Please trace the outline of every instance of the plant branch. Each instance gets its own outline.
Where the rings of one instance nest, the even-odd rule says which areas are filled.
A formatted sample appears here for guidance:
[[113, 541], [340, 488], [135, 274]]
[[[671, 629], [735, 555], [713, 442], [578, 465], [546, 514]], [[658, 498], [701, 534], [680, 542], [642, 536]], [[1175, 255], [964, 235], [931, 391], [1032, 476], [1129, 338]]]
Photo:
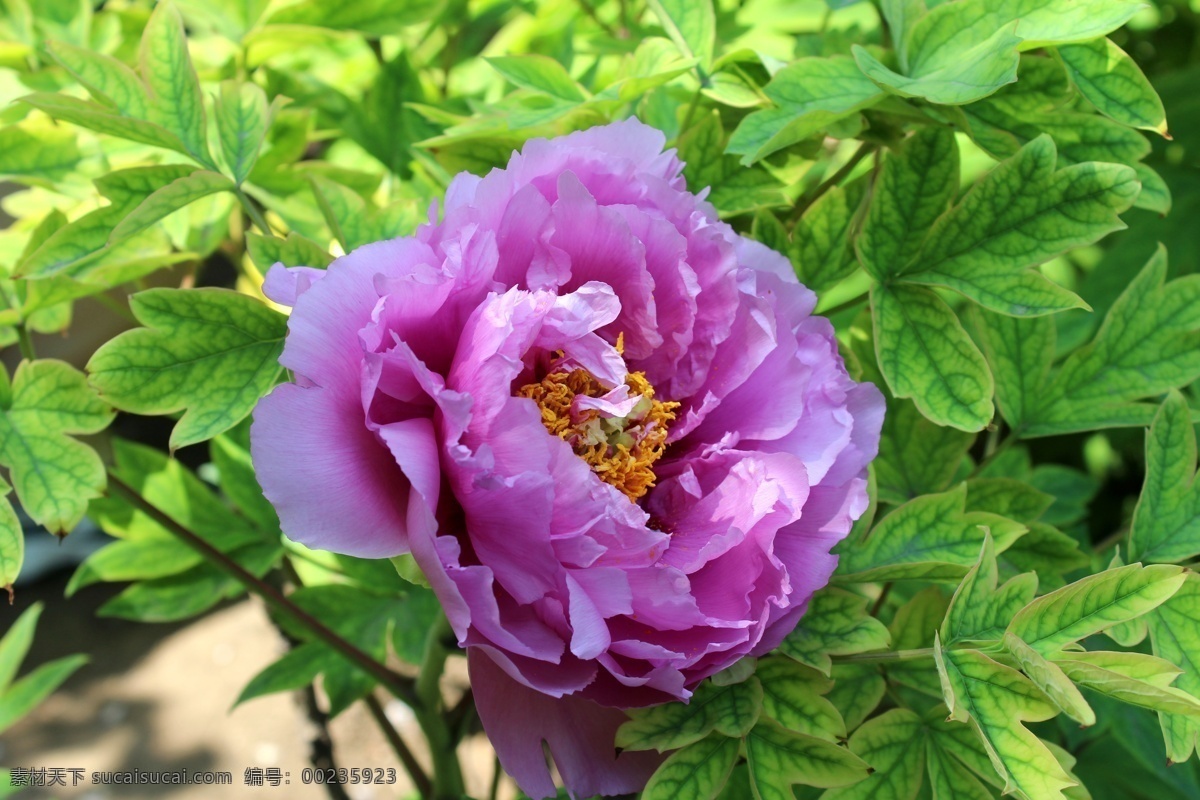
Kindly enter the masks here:
[[23, 322], [16, 325], [16, 331], [18, 339], [18, 344], [22, 357], [27, 360], [32, 361], [36, 359], [36, 354], [30, 333], [26, 323]]
[[921, 648], [917, 649], [864, 653], [840, 656], [835, 655], [830, 657], [834, 663], [878, 663], [897, 662], [933, 658], [934, 648]]
[[845, 164], [830, 177], [823, 182], [813, 191], [796, 204], [791, 219], [792, 227], [796, 224], [811, 205], [815, 203], [819, 198], [846, 178], [862, 160], [876, 150], [878, 145], [871, 142], [864, 142]]
[[368, 693], [364, 699], [366, 707], [408, 773], [421, 797], [431, 797], [433, 792], [433, 784], [405, 743], [396, 729], [387, 718], [384, 709], [374, 693]]
[[440, 681], [449, 652], [449, 646], [453, 646], [453, 631], [443, 613], [431, 627], [427, 635], [424, 654], [416, 682], [417, 704], [411, 706], [429, 742], [434, 771], [432, 797], [447, 800], [458, 800], [464, 793], [463, 779], [452, 732], [443, 713], [444, 705]]
[[239, 187], [234, 190], [243, 208], [254, 224], [263, 234], [270, 237], [275, 235], [266, 220], [261, 211], [250, 197]]
[[177, 522], [148, 501], [110, 470], [108, 474], [109, 487], [116, 489], [126, 500], [185, 542], [211, 563], [242, 584], [247, 590], [263, 599], [271, 608], [292, 620], [339, 653], [365, 673], [375, 679], [416, 711], [422, 702], [418, 696], [410, 679], [392, 670], [336, 633], [290, 600], [274, 587], [254, 575], [193, 532]]

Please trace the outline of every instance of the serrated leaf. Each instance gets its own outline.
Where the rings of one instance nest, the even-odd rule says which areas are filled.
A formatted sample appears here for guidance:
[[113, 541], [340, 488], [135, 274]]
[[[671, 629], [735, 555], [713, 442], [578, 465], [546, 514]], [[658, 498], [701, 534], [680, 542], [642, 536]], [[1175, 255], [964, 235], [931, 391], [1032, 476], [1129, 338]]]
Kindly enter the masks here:
[[1165, 111], [1157, 93], [1136, 63], [1119, 47], [1106, 37], [1092, 41], [1059, 47], [1058, 52], [1073, 81], [1085, 98], [1103, 114], [1125, 125], [1166, 133]]
[[925, 763], [924, 731], [919, 717], [908, 709], [893, 709], [878, 716], [858, 729], [850, 739], [850, 751], [870, 765], [872, 772], [865, 781], [850, 786], [833, 789], [821, 795], [821, 800], [914, 800], [920, 790]]
[[1030, 268], [1072, 248], [1086, 245], [1123, 226], [1116, 214], [1130, 207], [1139, 189], [1134, 170], [1121, 165], [1091, 162], [1056, 168], [1057, 150], [1049, 136], [1041, 136], [1026, 145], [1013, 157], [997, 166], [936, 223], [913, 267], [902, 275], [904, 281], [944, 286], [960, 292], [989, 309], [1015, 316], [1035, 316], [1083, 306], [1082, 300]]
[[900, 398], [912, 398], [921, 413], [934, 422], [970, 432], [979, 431], [990, 422], [994, 412], [992, 403], [993, 381], [983, 357], [947, 304], [931, 290], [923, 287], [879, 284], [870, 289], [877, 361], [893, 395]]
[[1112, 306], [1092, 342], [1071, 354], [1050, 386], [1042, 391], [1043, 402], [1021, 431], [1027, 438], [1109, 427], [1138, 426], [1148, 424], [1156, 408], [1132, 401], [1185, 385], [1200, 377], [1200, 275], [1191, 275], [1166, 283], [1167, 263], [1165, 250], [1160, 248]]
[[181, 15], [171, 2], [161, 2], [156, 7], [145, 27], [139, 52], [139, 68], [150, 94], [149, 119], [175, 136], [183, 143], [188, 153], [204, 166], [214, 169], [207, 141], [207, 124], [199, 82], [188, 51], [188, 44]]
[[1005, 792], [1014, 794], [1023, 800], [1066, 800], [1062, 790], [1075, 785], [1049, 749], [1021, 723], [1042, 721], [1055, 716], [1057, 709], [1034, 684], [1018, 672], [975, 650], [942, 650], [937, 647], [948, 704], [956, 720], [971, 723], [982, 739], [993, 765], [1005, 782]]
[[112, 244], [134, 236], [151, 227], [173, 213], [204, 197], [223, 191], [233, 191], [236, 187], [227, 177], [214, 172], [201, 170], [177, 179], [151, 194], [122, 220], [111, 232], [108, 242]]
[[1114, 624], [1135, 618], [1152, 610], [1166, 601], [1180, 588], [1187, 576], [1181, 568], [1169, 565], [1155, 565], [1144, 567], [1137, 563], [1089, 576], [1037, 599], [1015, 615], [1007, 630], [1044, 655], [1054, 654], [1064, 646], [1101, 631]]
[[867, 613], [867, 599], [836, 587], [828, 587], [812, 596], [806, 612], [795, 629], [783, 640], [778, 649], [782, 653], [829, 676], [832, 663], [830, 656], [855, 654], [887, 648], [889, 641], [889, 634], [884, 624]]
[[740, 743], [737, 739], [715, 734], [673, 753], [651, 776], [640, 797], [648, 800], [713, 800], [724, 787], [729, 778], [739, 754]]
[[817, 671], [787, 658], [766, 658], [759, 662], [755, 673], [762, 686], [762, 712], [790, 730], [834, 741], [846, 737], [846, 725], [836, 707], [825, 696], [835, 683]]
[[147, 415], [186, 411], [171, 433], [172, 449], [207, 440], [237, 424], [272, 387], [281, 370], [278, 361], [286, 328], [286, 318], [250, 297], [221, 289], [152, 289], [133, 296], [130, 304], [137, 319], [149, 327], [124, 333], [102, 346], [87, 364], [92, 384], [119, 409]]
[[849, 742], [849, 749], [870, 765], [873, 771], [864, 781], [851, 786], [834, 789], [822, 795], [821, 800], [915, 800], [921, 787], [926, 755], [925, 738], [920, 718], [912, 711], [905, 709], [893, 709], [871, 720], [855, 731]]
[[873, 464], [876, 479], [878, 500], [899, 505], [918, 496], [943, 491], [948, 488], [975, 438], [972, 434], [931, 423], [910, 400], [889, 400], [881, 435], [878, 455]]
[[1021, 429], [1027, 417], [1041, 406], [1044, 399], [1042, 395], [1054, 357], [1056, 336], [1053, 320], [1048, 317], [1016, 317], [977, 308], [972, 311], [978, 324], [974, 327], [979, 332], [978, 341], [990, 367], [995, 383], [996, 406], [1012, 429]]
[[1034, 599], [1037, 587], [1037, 574], [1025, 574], [1014, 577], [998, 589], [998, 571], [995, 554], [995, 545], [989, 533], [984, 539], [979, 558], [955, 591], [940, 631], [940, 640], [947, 644], [963, 640], [999, 639], [1015, 613]]
[[13, 378], [11, 393], [0, 406], [0, 462], [10, 470], [11, 479], [23, 508], [36, 521], [56, 533], [68, 533], [84, 515], [88, 500], [99, 495], [105, 484], [103, 465], [94, 450], [68, 435], [96, 433], [106, 427], [113, 418], [112, 410], [88, 388], [84, 375], [64, 362], [55, 360], [22, 361]]
[[852, 59], [846, 56], [834, 56], [827, 58], [801, 58], [777, 72], [763, 90], [776, 107], [752, 112], [741, 121], [727, 145], [727, 152], [742, 156], [742, 163], [747, 165], [827, 129], [831, 125], [880, 101], [886, 94], [862, 74]]
[[878, 707], [886, 692], [887, 686], [879, 666], [868, 664], [841, 663], [833, 665], [830, 674], [835, 682], [827, 697], [841, 715], [846, 724], [847, 730], [854, 730]]
[[1055, 662], [1046, 659], [1043, 655], [1010, 632], [1005, 632], [1002, 644], [1028, 678], [1067, 716], [1084, 726], [1095, 725], [1096, 715], [1072, 681]]
[[305, 0], [279, 9], [268, 18], [267, 23], [278, 25], [296, 25], [320, 27], [338, 30], [352, 30], [375, 36], [380, 36], [400, 33], [407, 27], [433, 18], [445, 6], [445, 0], [408, 0], [403, 3], [397, 3], [392, 0], [362, 0], [358, 2], [345, 4], [329, 3], [324, 0]]
[[217, 129], [224, 159], [238, 185], [245, 181], [256, 163], [269, 126], [271, 113], [265, 93], [256, 84], [227, 81], [221, 84], [215, 107]]
[[876, 280], [883, 281], [901, 272], [916, 255], [937, 218], [945, 212], [956, 195], [959, 185], [959, 149], [953, 133], [945, 128], [931, 126], [919, 130], [905, 142], [901, 149], [886, 156], [874, 189], [862, 232], [856, 241], [857, 251], [864, 267]]
[[1109, 652], [1067, 652], [1057, 655], [1054, 660], [1070, 679], [1082, 686], [1129, 704], [1167, 713], [1200, 716], [1200, 700], [1169, 685], [1182, 671], [1163, 659], [1141, 653]]
[[71, 655], [42, 665], [11, 685], [0, 698], [0, 733], [6, 730], [31, 711], [55, 690], [78, 669], [88, 662], [88, 657], [84, 655]]
[[1181, 562], [1200, 554], [1200, 484], [1196, 474], [1197, 448], [1195, 431], [1188, 403], [1178, 391], [1172, 391], [1157, 412], [1146, 438], [1146, 477], [1133, 518], [1129, 542], [1129, 559], [1135, 561], [1166, 562]]
[[629, 712], [632, 718], [617, 730], [616, 745], [622, 749], [633, 750], [655, 749], [662, 752], [683, 747], [703, 739], [715, 730], [740, 732], [732, 735], [739, 736], [755, 723], [762, 704], [762, 688], [756, 679], [753, 686], [747, 686], [750, 682], [718, 686], [709, 682], [700, 684], [688, 703], [675, 702]]
[[[1174, 686], [1194, 697], [1200, 697], [1200, 628], [1200, 576], [1190, 572], [1186, 580], [1175, 595], [1147, 617], [1151, 644], [1154, 655], [1177, 667], [1182, 672]], [[1188, 760], [1200, 745], [1200, 718], [1189, 715], [1160, 713], [1159, 718], [1166, 746], [1166, 756], [1173, 762], [1180, 763]]]
[[822, 788], [831, 788], [856, 783], [866, 778], [870, 771], [869, 764], [847, 749], [820, 738], [792, 732], [768, 718], [760, 721], [744, 740], [752, 790], [756, 800], [794, 800], [793, 785], [800, 784]]
[[988, 512], [966, 512], [966, 484], [961, 484], [948, 492], [919, 497], [895, 509], [876, 525], [865, 542], [848, 549], [842, 556], [838, 566], [837, 579], [856, 582], [913, 579], [936, 580], [957, 580], [966, 575], [977, 557], [988, 530], [1006, 548], [1027, 529], [1024, 525]]
[[866, 189], [865, 182], [857, 181], [843, 187], [835, 187], [824, 194], [808, 208], [793, 229], [790, 255], [801, 282], [815, 291], [820, 292], [848, 277], [857, 266], [851, 244], [853, 223]]
[[716, 21], [712, 0], [649, 0], [649, 5], [670, 37], [686, 58], [697, 58], [701, 70], [707, 72], [710, 68], [714, 52], [716, 32]]

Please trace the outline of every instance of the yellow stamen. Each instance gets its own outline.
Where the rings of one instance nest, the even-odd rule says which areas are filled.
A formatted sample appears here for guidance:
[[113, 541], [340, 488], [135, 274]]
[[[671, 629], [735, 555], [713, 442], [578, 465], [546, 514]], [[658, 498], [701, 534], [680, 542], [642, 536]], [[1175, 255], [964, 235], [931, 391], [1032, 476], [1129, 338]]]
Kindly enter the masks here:
[[[543, 424], [550, 433], [565, 440], [602, 480], [612, 485], [634, 501], [644, 496], [655, 483], [654, 464], [665, 453], [668, 424], [674, 420], [679, 403], [654, 399], [655, 390], [642, 372], [629, 373], [626, 381], [632, 396], [639, 396], [648, 402], [639, 404], [631, 415], [623, 420], [602, 420], [598, 410], [585, 410], [573, 421], [571, 414], [571, 403], [576, 396], [600, 397], [608, 391], [585, 370], [577, 369], [570, 372], [553, 372], [540, 382], [523, 386], [517, 392], [518, 396], [533, 399], [539, 406]], [[608, 435], [599, 435], [603, 422], [615, 423], [620, 427], [614, 431], [610, 423]], [[619, 336], [618, 349], [624, 344]]]

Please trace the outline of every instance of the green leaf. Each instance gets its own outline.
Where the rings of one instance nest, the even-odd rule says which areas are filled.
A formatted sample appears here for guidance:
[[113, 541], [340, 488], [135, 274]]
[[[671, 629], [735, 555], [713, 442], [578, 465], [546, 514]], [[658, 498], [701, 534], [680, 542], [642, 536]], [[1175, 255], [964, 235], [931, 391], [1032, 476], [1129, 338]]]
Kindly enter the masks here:
[[1015, 613], [1032, 601], [1036, 593], [1038, 580], [1035, 572], [1016, 576], [998, 588], [998, 570], [993, 539], [989, 533], [985, 536], [979, 559], [967, 574], [955, 592], [940, 631], [940, 639], [947, 644], [963, 640], [1000, 639]]
[[991, 478], [973, 478], [967, 482], [968, 491], [966, 511], [982, 511], [1000, 515], [1026, 524], [1033, 523], [1055, 502], [1053, 497], [1022, 481], [1010, 478], [993, 477]]
[[8, 690], [31, 646], [40, 616], [45, 607], [41, 601], [32, 604], [12, 623], [0, 641], [0, 695]]
[[1081, 551], [1078, 539], [1040, 521], [1028, 523], [1029, 531], [1003, 553], [1001, 559], [1006, 571], [1027, 572], [1036, 573], [1040, 579], [1040, 585], [1043, 590], [1058, 589], [1066, 584], [1065, 575], [1074, 570], [1088, 567], [1090, 563], [1089, 555]]
[[852, 59], [846, 56], [835, 56], [828, 58], [802, 58], [778, 71], [762, 91], [777, 107], [753, 112], [741, 121], [728, 143], [727, 152], [743, 156], [742, 163], [748, 165], [775, 152], [826, 130], [829, 126], [874, 104], [886, 95], [861, 73]]
[[7, 496], [11, 488], [0, 479], [0, 490], [5, 495], [0, 498], [0, 587], [10, 593], [24, 563], [25, 540], [23, 528]]
[[1053, 659], [1070, 679], [1087, 688], [1133, 705], [1171, 714], [1200, 715], [1200, 700], [1169, 685], [1182, 671], [1169, 662], [1157, 657], [1135, 652], [1063, 652]]
[[686, 58], [696, 58], [702, 71], [707, 73], [710, 69], [714, 52], [716, 33], [716, 21], [712, 0], [649, 0], [649, 5], [670, 37]]
[[175, 622], [193, 617], [209, 609], [222, 600], [244, 592], [243, 588], [224, 573], [207, 564], [202, 564], [176, 575], [134, 583], [97, 609], [97, 616], [118, 618], [142, 622]]
[[214, 172], [199, 170], [187, 176], [179, 178], [150, 195], [113, 229], [108, 240], [110, 244], [132, 237], [153, 226], [169, 215], [204, 197], [223, 191], [232, 191], [236, 188], [234, 183], [224, 176]]
[[1016, 23], [995, 24], [999, 21], [982, 14], [982, 3], [972, 2], [949, 3], [935, 7], [915, 24], [909, 37], [907, 51], [908, 71], [902, 75], [887, 67], [862, 46], [852, 46], [854, 57], [863, 73], [890, 92], [903, 97], [919, 97], [938, 104], [955, 105], [970, 103], [983, 98], [1017, 79], [1019, 36], [1015, 35]]
[[126, 332], [103, 345], [87, 364], [93, 386], [119, 409], [144, 414], [167, 414], [186, 411], [171, 433], [171, 449], [206, 440], [236, 425], [272, 387], [281, 370], [278, 361], [286, 328], [286, 318], [252, 298], [224, 289], [173, 290], [153, 289], [134, 295], [130, 303], [137, 320], [149, 327]]
[[432, 19], [445, 6], [445, 0], [409, 0], [399, 4], [391, 0], [363, 0], [348, 4], [329, 3], [324, 0], [304, 0], [279, 9], [266, 21], [274, 25], [300, 25], [327, 28], [337, 30], [351, 30], [378, 37], [402, 32], [406, 27]]
[[1137, 563], [1089, 576], [1035, 600], [1014, 616], [1007, 630], [1044, 655], [1051, 655], [1069, 644], [1101, 631], [1114, 624], [1135, 618], [1156, 608], [1172, 596], [1184, 582], [1186, 575], [1181, 568], [1169, 565], [1142, 566]]
[[23, 508], [35, 521], [56, 533], [68, 533], [84, 515], [88, 500], [99, 495], [105, 484], [104, 467], [93, 449], [67, 435], [97, 433], [111, 422], [114, 412], [88, 388], [84, 375], [63, 361], [48, 360], [24, 361], [17, 368], [11, 389], [0, 405], [0, 462], [10, 470], [11, 479]]
[[13, 684], [0, 698], [0, 732], [5, 731], [31, 711], [62, 684], [68, 678], [89, 660], [86, 655], [72, 655], [42, 665]]
[[670, 703], [629, 712], [632, 719], [617, 730], [616, 745], [620, 748], [630, 750], [655, 749], [662, 752], [686, 746], [699, 741], [715, 730], [728, 736], [740, 737], [757, 722], [763, 701], [763, 690], [759, 681], [753, 678], [745, 682], [720, 686], [707, 682], [700, 685], [688, 703]]
[[364, 199], [348, 187], [315, 174], [311, 179], [313, 190], [322, 214], [331, 231], [347, 253], [364, 244], [410, 234], [418, 220], [411, 206], [403, 202], [377, 209], [368, 205]]
[[892, 394], [899, 398], [911, 397], [922, 413], [933, 422], [971, 432], [978, 431], [989, 423], [993, 415], [992, 395], [993, 381], [983, 357], [947, 304], [931, 290], [922, 287], [879, 284], [871, 289], [871, 300], [877, 359]]
[[1005, 782], [1004, 791], [1024, 800], [1066, 800], [1062, 790], [1075, 785], [1048, 748], [1021, 723], [1048, 720], [1059, 711], [1036, 686], [1020, 673], [975, 650], [941, 650], [939, 646], [936, 651], [948, 705], [955, 720], [970, 723], [981, 737], [994, 767]]
[[1125, 125], [1166, 134], [1166, 119], [1162, 102], [1146, 77], [1134, 61], [1119, 47], [1106, 37], [1088, 42], [1060, 47], [1057, 51], [1073, 81], [1085, 98], [1103, 114]]
[[1086, 245], [1123, 226], [1116, 214], [1130, 207], [1139, 189], [1135, 172], [1129, 167], [1103, 163], [1084, 163], [1056, 169], [1056, 147], [1048, 136], [1040, 136], [1021, 149], [1015, 156], [997, 166], [936, 223], [912, 270], [903, 274], [904, 281], [949, 287], [995, 311], [1016, 316], [1035, 316], [1083, 306], [1082, 300], [1030, 268], [1072, 248]]
[[1044, 399], [1043, 393], [1055, 354], [1055, 329], [1053, 320], [1048, 317], [1015, 317], [990, 311], [977, 307], [973, 313], [979, 335], [977, 339], [988, 363], [995, 381], [996, 404], [1001, 414], [1013, 430], [1020, 430], [1028, 417], [1040, 407]]
[[1046, 659], [1043, 655], [1010, 632], [1005, 632], [1002, 644], [1028, 678], [1067, 716], [1084, 726], [1095, 725], [1096, 715], [1072, 681], [1055, 662]]
[[1190, 275], [1164, 284], [1167, 268], [1165, 249], [1160, 248], [1112, 306], [1092, 342], [1071, 354], [1051, 385], [1042, 392], [1044, 400], [1021, 433], [1026, 437], [1051, 435], [1109, 427], [1139, 426], [1148, 424], [1154, 413], [1154, 406], [1129, 402], [1185, 385], [1200, 377], [1200, 275]]
[[984, 783], [961, 762], [936, 746], [929, 746], [926, 751], [927, 765], [932, 800], [992, 800], [994, 796]]
[[646, 785], [641, 795], [644, 800], [711, 800], [716, 797], [729, 779], [739, 755], [739, 740], [715, 734], [673, 753], [655, 772]]
[[257, 160], [271, 120], [271, 113], [265, 93], [256, 84], [225, 81], [221, 85], [215, 108], [216, 122], [222, 153], [237, 185], [241, 185], [249, 175]]
[[530, 54], [528, 55], [492, 57], [486, 59], [491, 66], [516, 86], [552, 96], [570, 102], [578, 103], [584, 101], [586, 97], [582, 89], [559, 62], [542, 55]]
[[63, 42], [47, 42], [45, 46], [48, 53], [87, 89], [96, 100], [111, 107], [124, 116], [144, 120], [148, 117], [149, 99], [145, 85], [135, 71], [122, 62], [105, 54]]
[[864, 781], [853, 785], [834, 789], [822, 795], [821, 800], [912, 800], [917, 797], [921, 787], [926, 755], [925, 736], [920, 718], [912, 711], [905, 709], [893, 709], [871, 720], [856, 730], [849, 741], [850, 750], [870, 765], [872, 772]]
[[1133, 518], [1129, 542], [1129, 558], [1134, 561], [1181, 562], [1200, 554], [1200, 481], [1196, 480], [1197, 443], [1190, 409], [1180, 393], [1172, 390], [1157, 413], [1146, 438], [1146, 477]]
[[176, 136], [184, 145], [187, 151], [203, 166], [214, 169], [207, 141], [207, 125], [199, 81], [191, 61], [182, 18], [175, 6], [169, 2], [161, 2], [156, 7], [144, 29], [139, 54], [140, 72], [149, 90], [151, 102], [149, 113], [150, 120]]
[[315, 642], [306, 642], [292, 648], [283, 656], [260, 671], [248, 682], [235, 702], [235, 706], [252, 699], [274, 693], [301, 689], [312, 683], [319, 674], [330, 669], [340, 658], [335, 652]]
[[285, 238], [248, 233], [246, 237], [247, 249], [254, 264], [263, 276], [276, 262], [288, 267], [305, 266], [319, 268], [327, 267], [333, 260], [327, 250], [315, 242], [291, 230]]
[[59, 127], [12, 126], [0, 128], [0, 178], [52, 187], [55, 181], [60, 181], [78, 164], [82, 157], [75, 140], [75, 134]]
[[823, 696], [833, 688], [834, 682], [817, 671], [790, 659], [777, 657], [760, 660], [755, 673], [762, 686], [762, 712], [790, 730], [835, 741], [845, 738], [846, 725], [836, 707]]
[[826, 675], [830, 674], [832, 664], [831, 656], [856, 654], [887, 648], [889, 641], [889, 634], [884, 624], [867, 613], [867, 599], [836, 587], [828, 587], [813, 595], [806, 612], [795, 629], [784, 640], [779, 647], [779, 652]]
[[838, 564], [838, 580], [859, 582], [914, 579], [931, 580], [958, 580], [965, 576], [976, 560], [988, 530], [1004, 549], [1027, 530], [1024, 525], [991, 513], [965, 510], [967, 493], [965, 483], [939, 494], [921, 496], [895, 509], [876, 525], [866, 540], [844, 552]]
[[838, 710], [846, 724], [847, 730], [854, 730], [878, 707], [886, 692], [887, 686], [879, 666], [868, 664], [843, 663], [834, 665], [830, 672], [835, 684], [826, 697]]
[[[779, 180], [760, 167], [744, 168], [735, 156], [725, 154], [726, 137], [719, 112], [714, 109], [681, 134], [677, 143], [680, 159], [686, 162], [684, 174], [690, 187], [699, 190], [706, 185], [712, 190], [709, 199], [724, 217], [783, 204]], [[773, 248], [786, 254], [790, 248], [785, 231]], [[772, 215], [760, 214], [774, 223], [776, 232], [783, 226]]]
[[22, 97], [20, 101], [44, 112], [57, 120], [68, 122], [98, 132], [187, 154], [187, 146], [173, 133], [159, 124], [126, 116], [105, 105], [60, 94], [39, 92]]
[[[1147, 618], [1153, 654], [1182, 670], [1175, 687], [1195, 697], [1200, 697], [1200, 622], [1200, 577], [1190, 572], [1187, 579], [1177, 593]], [[1159, 718], [1166, 746], [1166, 757], [1176, 763], [1187, 761], [1200, 745], [1200, 717], [1167, 713], [1160, 713]]]
[[856, 241], [859, 256], [865, 269], [877, 280], [882, 281], [900, 273], [917, 254], [934, 223], [949, 207], [959, 188], [959, 149], [953, 133], [946, 128], [932, 126], [920, 129], [904, 143], [902, 148], [884, 158], [861, 234]]
[[[343, 124], [346, 134], [376, 158], [392, 173], [406, 180], [411, 178], [415, 144], [436, 134], [438, 130], [411, 107], [411, 103], [424, 99], [424, 90], [421, 76], [413, 65], [408, 51], [401, 51], [397, 56], [381, 64], [378, 73], [359, 102], [352, 105], [349, 116]], [[406, 229], [403, 234], [407, 235], [412, 232]]]
[[211, 440], [210, 451], [213, 465], [217, 468], [220, 488], [240, 513], [261, 530], [272, 534], [279, 533], [279, 521], [273, 506], [265, 498], [256, 477], [249, 449], [248, 425], [244, 423], [234, 429]]
[[856, 181], [846, 186], [830, 189], [808, 208], [793, 229], [793, 241], [789, 253], [801, 282], [818, 293], [848, 277], [857, 267], [851, 242], [853, 224], [866, 190], [865, 181]]
[[[930, 586], [918, 592], [898, 609], [889, 626], [892, 639], [891, 649], [899, 651], [916, 650], [930, 647], [933, 643], [939, 626], [945, 618], [948, 601], [940, 587]], [[938, 677], [932, 658], [902, 660], [887, 666], [888, 680], [938, 698], [942, 697]]]
[[745, 746], [749, 769], [751, 787], [756, 800], [794, 800], [793, 785], [800, 784], [822, 788], [831, 788], [856, 783], [866, 778], [870, 771], [870, 766], [854, 753], [827, 740], [790, 731], [768, 718], [760, 721], [745, 738]]
[[182, 573], [202, 563], [203, 559], [197, 552], [175, 539], [156, 538], [116, 541], [108, 544], [90, 556], [76, 570], [66, 588], [65, 595], [70, 596], [85, 586], [100, 582], [119, 582], [158, 579]]
[[1024, 41], [1021, 46], [1023, 50], [1030, 50], [1049, 45], [1088, 41], [1108, 34], [1128, 21], [1143, 5], [1137, 0], [1002, 0], [991, 7], [1004, 18], [1018, 21], [1017, 33]]
[[882, 502], [900, 504], [921, 495], [943, 491], [948, 488], [975, 438], [972, 434], [931, 423], [911, 401], [890, 400], [884, 419], [878, 455], [873, 464], [877, 485], [877, 497]]
[[1169, 187], [1160, 174], [1142, 162], [1133, 165], [1141, 185], [1141, 190], [1135, 202], [1135, 206], [1158, 214], [1164, 217], [1170, 213], [1173, 205], [1173, 198]]

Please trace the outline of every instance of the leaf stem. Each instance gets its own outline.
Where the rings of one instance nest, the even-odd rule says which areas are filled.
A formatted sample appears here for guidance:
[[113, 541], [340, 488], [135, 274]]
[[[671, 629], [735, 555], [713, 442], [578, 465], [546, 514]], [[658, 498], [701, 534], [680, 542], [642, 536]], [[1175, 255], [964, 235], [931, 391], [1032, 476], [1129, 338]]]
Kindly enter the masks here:
[[422, 702], [414, 688], [412, 680], [395, 672], [336, 633], [290, 600], [274, 587], [254, 575], [190, 530], [177, 522], [147, 500], [110, 470], [108, 474], [109, 487], [113, 488], [129, 502], [186, 543], [212, 564], [228, 574], [252, 593], [257, 595], [273, 609], [289, 618], [339, 653], [365, 673], [375, 679], [416, 711]]
[[416, 683], [417, 704], [411, 707], [428, 740], [434, 771], [432, 792], [430, 796], [439, 800], [458, 800], [464, 793], [463, 777], [457, 756], [454, 737], [443, 713], [444, 701], [441, 690], [440, 680], [454, 635], [446, 616], [442, 613], [427, 634], [425, 650]]
[[368, 693], [364, 699], [364, 704], [408, 773], [421, 797], [432, 797], [433, 787], [432, 783], [396, 729], [388, 719], [380, 702], [374, 693]]
[[274, 233], [261, 212], [250, 197], [239, 187], [234, 190], [243, 208], [254, 224], [265, 236], [274, 236]]
[[24, 359], [31, 361], [36, 360], [36, 355], [32, 339], [26, 323], [22, 322], [15, 326], [18, 342], [19, 349]]
[[864, 158], [876, 150], [878, 145], [871, 142], [864, 142], [845, 164], [830, 177], [824, 181], [811, 193], [798, 202], [794, 208], [790, 223], [793, 227], [800, 220], [807, 209], [813, 205], [818, 199], [845, 179]]
[[835, 655], [830, 657], [834, 663], [878, 663], [897, 662], [932, 658], [935, 651], [931, 648], [864, 653], [840, 656]]

